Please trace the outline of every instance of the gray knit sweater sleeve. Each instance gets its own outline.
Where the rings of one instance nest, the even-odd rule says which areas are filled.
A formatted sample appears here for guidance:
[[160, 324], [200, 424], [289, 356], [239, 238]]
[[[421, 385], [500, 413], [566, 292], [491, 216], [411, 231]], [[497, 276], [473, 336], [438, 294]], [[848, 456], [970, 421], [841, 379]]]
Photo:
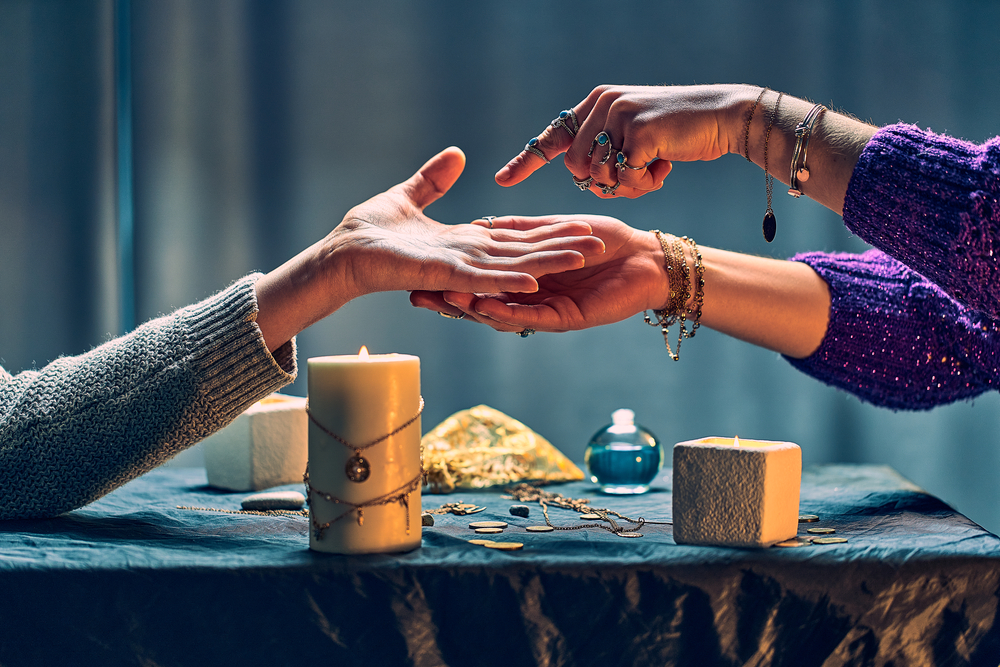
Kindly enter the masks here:
[[26, 371], [13, 376], [0, 368], [0, 519], [48, 517], [81, 507], [153, 468], [233, 420], [252, 403], [294, 380], [296, 371], [294, 341], [269, 354], [256, 323], [257, 305], [254, 284], [260, 275], [251, 275], [204, 301], [148, 323], [81, 356], [59, 358], [38, 371]]

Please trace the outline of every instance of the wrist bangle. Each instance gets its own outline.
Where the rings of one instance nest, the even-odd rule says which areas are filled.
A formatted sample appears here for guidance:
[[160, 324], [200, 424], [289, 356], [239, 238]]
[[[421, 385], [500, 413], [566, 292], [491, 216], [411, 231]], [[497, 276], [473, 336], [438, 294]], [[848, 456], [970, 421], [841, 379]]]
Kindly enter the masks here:
[[805, 117], [795, 128], [795, 134], [796, 140], [791, 161], [790, 176], [788, 194], [796, 198], [802, 195], [799, 182], [806, 182], [809, 177], [809, 170], [806, 165], [808, 144], [814, 127], [820, 116], [827, 108], [820, 103], [811, 108]]

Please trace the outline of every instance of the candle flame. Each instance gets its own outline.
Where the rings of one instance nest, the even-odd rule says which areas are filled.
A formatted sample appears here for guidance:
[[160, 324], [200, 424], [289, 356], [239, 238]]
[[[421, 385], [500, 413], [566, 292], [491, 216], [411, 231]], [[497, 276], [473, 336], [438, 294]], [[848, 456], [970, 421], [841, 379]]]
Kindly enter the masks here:
[[360, 349], [358, 355], [360, 360], [367, 360], [369, 357], [369, 353], [367, 347], [363, 345]]
[[738, 435], [734, 437], [734, 446], [739, 447], [740, 445], [738, 437]]

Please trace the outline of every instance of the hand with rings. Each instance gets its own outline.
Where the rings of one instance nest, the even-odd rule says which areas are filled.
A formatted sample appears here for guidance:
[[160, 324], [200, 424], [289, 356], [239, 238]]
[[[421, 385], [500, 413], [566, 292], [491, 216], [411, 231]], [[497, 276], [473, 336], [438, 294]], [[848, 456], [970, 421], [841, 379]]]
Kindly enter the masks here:
[[728, 152], [741, 152], [743, 108], [739, 102], [747, 96], [739, 94], [746, 87], [734, 85], [711, 86], [600, 86], [571, 110], [565, 111], [522, 151], [496, 174], [496, 181], [503, 186], [516, 185], [563, 152], [575, 186], [603, 197], [637, 197], [660, 188], [675, 161], [713, 160]]

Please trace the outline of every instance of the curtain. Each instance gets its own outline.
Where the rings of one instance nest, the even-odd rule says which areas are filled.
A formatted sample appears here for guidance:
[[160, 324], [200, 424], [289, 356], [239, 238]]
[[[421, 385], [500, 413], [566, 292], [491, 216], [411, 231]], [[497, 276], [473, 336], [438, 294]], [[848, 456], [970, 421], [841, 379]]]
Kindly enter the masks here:
[[[768, 246], [759, 233], [765, 205], [763, 173], [734, 155], [708, 164], [678, 164], [662, 190], [635, 201], [603, 201], [575, 189], [558, 159], [519, 187], [502, 189], [491, 176], [562, 109], [578, 102], [597, 84], [749, 82], [815, 100], [883, 125], [903, 120], [979, 142], [998, 133], [997, 4], [986, 2], [951, 3], [917, 0], [904, 6], [859, 0], [825, 3], [658, 2], [494, 3], [388, 1], [363, 4], [317, 0], [131, 0], [130, 40], [134, 263], [121, 269], [135, 280], [134, 306], [138, 322], [199, 299], [253, 270], [268, 271], [331, 230], [351, 206], [406, 178], [434, 152], [454, 143], [466, 151], [469, 166], [451, 193], [428, 210], [433, 217], [452, 224], [487, 214], [600, 213], [619, 217], [637, 228], [689, 234], [701, 244], [779, 257], [810, 249], [860, 251], [866, 246], [847, 233], [838, 217], [807, 199], [793, 200], [776, 190], [777, 240]], [[923, 413], [897, 413], [875, 408], [795, 372], [781, 357], [702, 329], [675, 363], [668, 359], [659, 332], [636, 319], [586, 332], [519, 338], [410, 308], [405, 294], [384, 294], [358, 300], [299, 336], [300, 358], [356, 351], [363, 343], [375, 352], [407, 352], [421, 356], [426, 430], [457, 410], [485, 402], [527, 423], [575, 460], [615, 408], [627, 407], [666, 444], [712, 434], [797, 441], [807, 463], [834, 461], [880, 462], [892, 466], [984, 525], [1000, 531], [1000, 442], [997, 394]], [[0, 96], [0, 212], [3, 228], [0, 355], [12, 372], [94, 344], [116, 331], [121, 275], [115, 262], [114, 3], [0, 2], [0, 70], [9, 95]], [[289, 393], [305, 394], [305, 372]], [[197, 450], [179, 463], [198, 464]]]

